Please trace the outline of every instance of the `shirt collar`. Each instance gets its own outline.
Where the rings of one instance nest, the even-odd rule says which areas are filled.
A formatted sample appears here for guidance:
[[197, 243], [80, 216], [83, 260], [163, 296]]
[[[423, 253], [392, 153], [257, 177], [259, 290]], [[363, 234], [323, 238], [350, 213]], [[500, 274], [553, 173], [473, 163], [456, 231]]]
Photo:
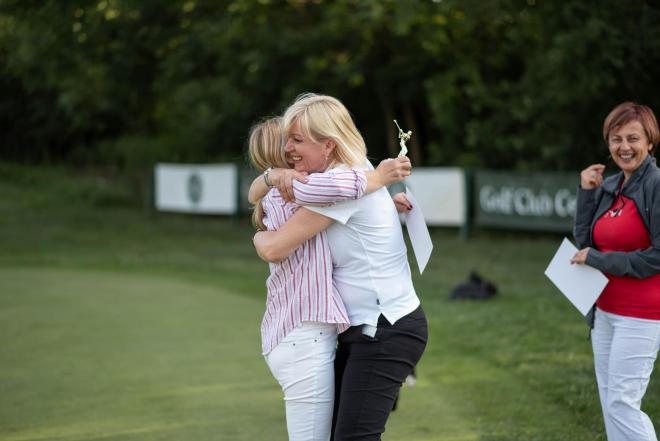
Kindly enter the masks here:
[[[642, 163], [633, 173], [624, 186], [627, 194], [635, 191], [641, 184], [643, 177], [650, 168], [656, 168], [656, 161], [655, 157], [648, 155]], [[606, 180], [603, 184], [603, 191], [611, 194], [615, 194], [619, 191], [623, 177], [623, 172], [621, 171], [611, 178]]]

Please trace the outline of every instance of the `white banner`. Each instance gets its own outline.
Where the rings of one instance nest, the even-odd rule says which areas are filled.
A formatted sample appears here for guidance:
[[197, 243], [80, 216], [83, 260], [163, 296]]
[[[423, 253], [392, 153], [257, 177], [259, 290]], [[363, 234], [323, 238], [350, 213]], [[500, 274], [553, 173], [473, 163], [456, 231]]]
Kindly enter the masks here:
[[235, 164], [196, 165], [192, 164], [156, 164], [155, 169], [155, 204], [157, 210], [166, 211], [206, 214], [235, 214], [238, 210], [238, 171]]
[[412, 175], [406, 179], [404, 183], [414, 194], [417, 201], [421, 206], [427, 225], [446, 226], [463, 226], [466, 220], [466, 194], [465, 175], [463, 170], [459, 168], [431, 167], [418, 167], [413, 169]]

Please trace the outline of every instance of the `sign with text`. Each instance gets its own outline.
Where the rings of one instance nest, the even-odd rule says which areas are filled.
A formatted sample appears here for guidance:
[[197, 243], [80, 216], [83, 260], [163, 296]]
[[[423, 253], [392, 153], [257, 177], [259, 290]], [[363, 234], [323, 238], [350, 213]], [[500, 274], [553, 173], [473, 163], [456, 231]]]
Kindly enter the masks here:
[[501, 171], [476, 171], [474, 177], [474, 191], [475, 223], [478, 225], [533, 230], [556, 231], [571, 231], [576, 207], [577, 189], [579, 182], [579, 173], [528, 173]]
[[158, 210], [163, 211], [208, 214], [235, 214], [238, 209], [237, 193], [238, 189], [238, 168], [233, 164], [196, 165], [192, 164], [161, 164], [155, 166], [155, 205]]

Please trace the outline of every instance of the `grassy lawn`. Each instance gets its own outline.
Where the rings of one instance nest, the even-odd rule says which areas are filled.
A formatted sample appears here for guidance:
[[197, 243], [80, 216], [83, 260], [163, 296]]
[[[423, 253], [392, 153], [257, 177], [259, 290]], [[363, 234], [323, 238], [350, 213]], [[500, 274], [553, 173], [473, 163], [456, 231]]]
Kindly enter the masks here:
[[[281, 417], [278, 388], [271, 382], [255, 351], [259, 341], [258, 330], [250, 324], [258, 317], [259, 305], [254, 299], [233, 295], [221, 287], [177, 280], [173, 278], [105, 271], [7, 267], [0, 271], [4, 287], [1, 303], [3, 328], [2, 345], [2, 438], [10, 440], [74, 440], [97, 439], [136, 440], [227, 439], [246, 440], [263, 439], [263, 426], [252, 423], [258, 421], [276, 426]], [[258, 401], [259, 407], [241, 405]]]
[[[131, 201], [131, 188], [122, 182], [55, 169], [34, 169], [0, 163], [0, 440], [198, 440], [286, 440], [282, 396], [260, 355], [259, 328], [265, 295], [266, 265], [257, 258], [251, 244], [252, 230], [247, 219], [203, 218], [175, 215], [148, 215]], [[580, 316], [542, 274], [560, 240], [560, 236], [482, 232], [463, 242], [455, 230], [432, 230], [435, 250], [424, 276], [415, 275], [415, 284], [430, 321], [430, 343], [418, 369], [419, 381], [413, 389], [403, 389], [398, 410], [391, 416], [384, 439], [414, 441], [604, 440], [587, 330]], [[449, 288], [464, 278], [474, 268], [498, 284], [500, 295], [488, 302], [453, 302], [448, 299]], [[660, 387], [653, 378], [644, 405], [657, 426], [660, 421]]]

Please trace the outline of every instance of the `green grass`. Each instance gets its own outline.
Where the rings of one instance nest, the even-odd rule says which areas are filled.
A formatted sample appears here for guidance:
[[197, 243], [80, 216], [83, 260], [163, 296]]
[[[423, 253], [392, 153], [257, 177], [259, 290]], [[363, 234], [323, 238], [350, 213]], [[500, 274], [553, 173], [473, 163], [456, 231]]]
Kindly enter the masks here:
[[[172, 278], [104, 271], [7, 267], [0, 271], [4, 286], [1, 304], [3, 328], [2, 347], [2, 437], [9, 440], [48, 439], [77, 440], [97, 439], [140, 440], [218, 439], [220, 433], [224, 439], [250, 440], [263, 438], [263, 429], [252, 420], [276, 425], [281, 417], [278, 388], [269, 379], [266, 367], [258, 362], [259, 331], [251, 324], [258, 318], [259, 306], [253, 299], [234, 295], [217, 286], [194, 284]], [[261, 403], [258, 407], [244, 406], [238, 414], [234, 397]]]
[[[252, 230], [247, 219], [204, 218], [176, 215], [147, 215], [132, 199], [130, 186], [119, 180], [79, 174], [62, 169], [42, 169], [0, 163], [0, 440], [113, 440], [286, 440], [282, 394], [260, 355], [259, 330], [265, 295], [266, 264], [257, 259], [251, 244]], [[604, 440], [587, 330], [579, 315], [542, 274], [560, 240], [558, 236], [481, 232], [468, 241], [461, 241], [456, 230], [432, 230], [435, 249], [424, 276], [415, 275], [415, 285], [429, 319], [431, 340], [418, 368], [419, 380], [415, 388], [403, 390], [398, 410], [391, 416], [384, 439], [414, 441]], [[474, 268], [497, 283], [501, 294], [488, 302], [452, 302], [447, 298], [450, 287], [464, 279]], [[660, 386], [652, 380], [644, 405], [657, 426], [660, 418]]]

